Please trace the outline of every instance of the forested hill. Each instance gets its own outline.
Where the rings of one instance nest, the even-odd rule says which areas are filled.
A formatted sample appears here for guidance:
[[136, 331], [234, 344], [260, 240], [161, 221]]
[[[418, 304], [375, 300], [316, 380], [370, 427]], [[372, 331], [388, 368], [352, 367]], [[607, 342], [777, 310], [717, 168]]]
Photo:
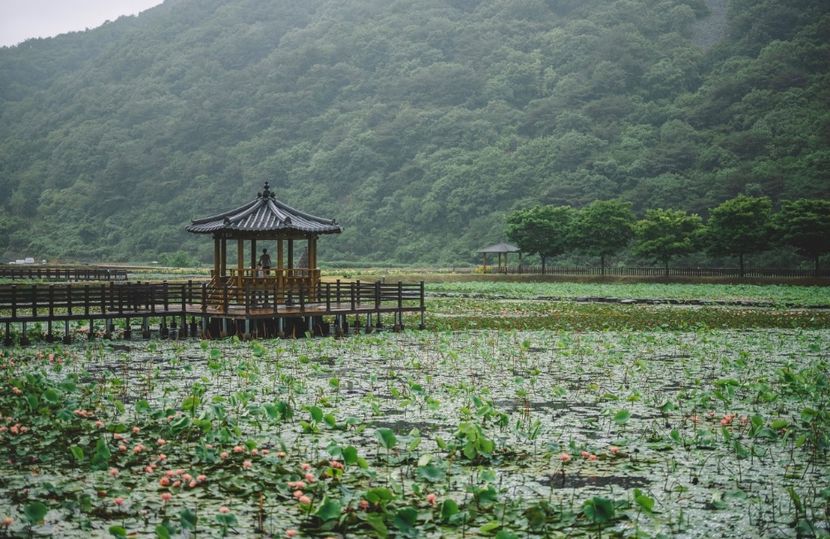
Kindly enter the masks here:
[[723, 2], [688, 0], [167, 0], [163, 5], [92, 30], [0, 49], [0, 254], [87, 260], [144, 260], [180, 250], [207, 258], [211, 242], [183, 231], [189, 220], [248, 201], [267, 178], [281, 200], [310, 212], [339, 219], [347, 231], [322, 243], [321, 259], [420, 262], [471, 260], [474, 248], [502, 239], [506, 212], [539, 203], [583, 205], [596, 198], [624, 197], [639, 211], [651, 207], [677, 207], [701, 212], [738, 193], [765, 194], [776, 200], [830, 196], [830, 3], [825, 0], [732, 0], [726, 3], [726, 26], [722, 25]]

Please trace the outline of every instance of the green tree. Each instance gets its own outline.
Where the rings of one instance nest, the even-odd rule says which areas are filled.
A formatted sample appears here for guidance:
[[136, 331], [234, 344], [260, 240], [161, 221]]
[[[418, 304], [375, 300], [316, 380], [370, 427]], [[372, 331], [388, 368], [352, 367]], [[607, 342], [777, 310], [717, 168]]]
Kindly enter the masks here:
[[635, 241], [634, 252], [639, 255], [653, 258], [664, 263], [666, 277], [669, 272], [668, 264], [671, 257], [691, 252], [695, 249], [697, 236], [702, 227], [702, 219], [696, 214], [690, 214], [682, 210], [664, 209], [650, 209], [645, 213], [645, 218], [637, 222], [634, 226]]
[[771, 237], [771, 215], [772, 203], [768, 197], [755, 197], [740, 195], [724, 202], [712, 209], [706, 226], [705, 235], [709, 251], [716, 255], [737, 255], [739, 258], [740, 276], [744, 277], [744, 256], [750, 254], [762, 251], [768, 248]]
[[545, 205], [517, 211], [509, 215], [507, 219], [507, 236], [512, 241], [524, 252], [531, 254], [538, 254], [541, 259], [542, 271], [545, 271], [547, 258], [563, 254], [570, 246], [570, 228], [576, 211], [569, 206], [557, 206]]
[[830, 252], [830, 200], [822, 199], [801, 199], [792, 201], [784, 202], [780, 212], [775, 216], [774, 225], [780, 241], [795, 248], [802, 255], [813, 259], [816, 277], [819, 273], [819, 259], [821, 255]]
[[601, 274], [605, 276], [605, 267], [606, 257], [614, 254], [626, 246], [632, 237], [633, 231], [634, 217], [630, 203], [618, 200], [597, 200], [579, 210], [574, 221], [573, 234], [573, 239], [575, 247], [582, 251], [601, 257]]

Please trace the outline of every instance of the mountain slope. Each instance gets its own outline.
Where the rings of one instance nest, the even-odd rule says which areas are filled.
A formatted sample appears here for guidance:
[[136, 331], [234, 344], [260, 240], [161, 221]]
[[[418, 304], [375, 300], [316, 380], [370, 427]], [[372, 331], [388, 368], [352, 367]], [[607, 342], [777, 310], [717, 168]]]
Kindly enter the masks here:
[[137, 17], [122, 18], [93, 31], [28, 42], [0, 53], [0, 253], [88, 259], [145, 259], [180, 250], [208, 258], [211, 246], [183, 231], [190, 219], [249, 200], [266, 178], [283, 201], [314, 213], [338, 218], [347, 231], [322, 243], [322, 259], [429, 262], [469, 259], [474, 248], [501, 238], [506, 211], [534, 203], [584, 204], [594, 199], [621, 196], [634, 201], [636, 209], [663, 206], [701, 211], [740, 192], [765, 193], [778, 200], [808, 196], [830, 196], [830, 81], [828, 75], [830, 6], [820, 1], [730, 1], [724, 39], [705, 51], [692, 43], [709, 12], [703, 0], [340, 0], [212, 0], [169, 0]]

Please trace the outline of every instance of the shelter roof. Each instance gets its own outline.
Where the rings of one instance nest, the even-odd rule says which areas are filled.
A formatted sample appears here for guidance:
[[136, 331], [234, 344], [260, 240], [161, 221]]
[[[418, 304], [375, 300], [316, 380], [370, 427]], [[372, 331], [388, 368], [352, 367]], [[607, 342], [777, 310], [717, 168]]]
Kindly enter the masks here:
[[321, 218], [293, 208], [278, 200], [270, 189], [267, 180], [262, 191], [258, 193], [255, 199], [240, 207], [212, 216], [200, 219], [194, 219], [185, 230], [195, 233], [213, 233], [225, 231], [234, 232], [295, 232], [317, 234], [332, 234], [342, 232], [342, 227], [338, 225], [334, 219]]
[[517, 246], [507, 243], [498, 243], [478, 250], [478, 253], [502, 253], [519, 252], [520, 250]]

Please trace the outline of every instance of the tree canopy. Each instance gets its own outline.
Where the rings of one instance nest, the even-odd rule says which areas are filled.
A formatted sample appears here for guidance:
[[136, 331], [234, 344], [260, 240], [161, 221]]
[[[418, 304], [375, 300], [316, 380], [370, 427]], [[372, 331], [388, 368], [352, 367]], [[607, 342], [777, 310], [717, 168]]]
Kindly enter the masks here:
[[601, 257], [601, 267], [604, 275], [606, 257], [615, 254], [626, 246], [632, 237], [633, 233], [634, 217], [630, 203], [619, 200], [597, 200], [582, 209], [577, 213], [573, 227], [573, 241], [576, 249]]
[[798, 200], [785, 202], [780, 211], [775, 217], [774, 224], [782, 242], [792, 246], [803, 256], [808, 257], [814, 261], [816, 276], [819, 272], [819, 257], [830, 252], [830, 200], [800, 199]]
[[650, 209], [646, 211], [645, 217], [634, 225], [635, 240], [634, 251], [637, 255], [653, 258], [663, 263], [667, 274], [669, 261], [672, 257], [693, 252], [699, 242], [699, 233], [702, 228], [702, 219], [696, 214], [690, 214], [682, 210], [660, 209]]
[[568, 206], [538, 206], [523, 210], [519, 210], [509, 215], [507, 221], [507, 235], [524, 253], [537, 254], [541, 258], [543, 272], [548, 258], [565, 253], [571, 245], [572, 224], [576, 211]]
[[374, 0], [169, 0], [159, 6], [90, 31], [32, 40], [0, 53], [0, 255], [91, 260], [146, 260], [172, 256], [210, 260], [212, 245], [183, 231], [188, 221], [248, 201], [267, 178], [283, 201], [310, 212], [336, 218], [345, 227], [341, 237], [321, 241], [321, 260], [425, 263], [473, 260], [475, 246], [501, 240], [505, 217], [515, 209], [541, 205], [584, 207], [595, 200], [621, 199], [637, 212], [659, 207], [699, 213], [743, 192], [768, 197], [773, 201], [830, 197], [830, 39], [830, 3], [822, 0], [731, 0], [727, 14], [708, 9], [705, 0], [411, 0], [405, 3]]
[[744, 255], [755, 253], [768, 249], [771, 243], [772, 203], [768, 197], [753, 197], [741, 195], [724, 202], [712, 209], [706, 225], [706, 233], [709, 250], [715, 254], [739, 256], [741, 277], [744, 273]]

